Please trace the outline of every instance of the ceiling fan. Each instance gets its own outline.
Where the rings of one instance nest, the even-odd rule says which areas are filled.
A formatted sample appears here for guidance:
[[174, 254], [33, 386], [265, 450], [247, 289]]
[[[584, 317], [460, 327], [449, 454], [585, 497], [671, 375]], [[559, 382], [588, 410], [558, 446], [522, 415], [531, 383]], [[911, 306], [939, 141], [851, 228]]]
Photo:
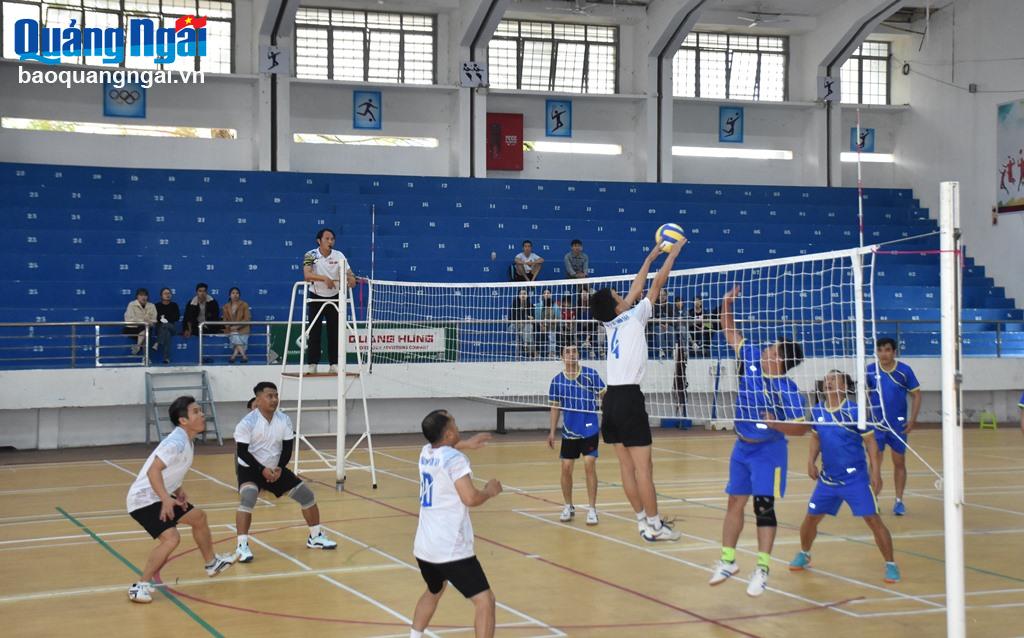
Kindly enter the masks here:
[[547, 7], [546, 11], [563, 12], [579, 15], [590, 15], [593, 8], [597, 6], [597, 3], [584, 2], [580, 0], [566, 0], [570, 3], [570, 7]]
[[757, 11], [753, 11], [747, 16], [741, 15], [736, 17], [740, 21], [749, 23], [747, 28], [752, 28], [763, 25], [778, 24], [789, 22], [788, 19], [777, 13], [768, 13]]

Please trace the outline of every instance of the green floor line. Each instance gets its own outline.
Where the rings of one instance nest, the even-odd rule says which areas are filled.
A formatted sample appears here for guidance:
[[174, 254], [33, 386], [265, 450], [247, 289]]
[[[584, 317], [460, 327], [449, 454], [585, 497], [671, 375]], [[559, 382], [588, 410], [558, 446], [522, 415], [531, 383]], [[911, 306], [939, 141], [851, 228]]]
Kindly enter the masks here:
[[[85, 532], [103, 548], [127, 567], [138, 576], [143, 572], [90, 529], [58, 505], [55, 509], [65, 518]], [[222, 634], [203, 619], [177, 597], [161, 586], [156, 589], [184, 612], [211, 635], [217, 638], [225, 638]]]

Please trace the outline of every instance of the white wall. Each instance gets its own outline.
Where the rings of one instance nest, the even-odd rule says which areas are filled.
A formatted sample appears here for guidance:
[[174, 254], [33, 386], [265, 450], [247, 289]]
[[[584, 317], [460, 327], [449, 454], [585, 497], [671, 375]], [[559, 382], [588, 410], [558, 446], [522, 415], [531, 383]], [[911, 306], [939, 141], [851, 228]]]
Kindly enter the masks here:
[[[961, 220], [967, 248], [1015, 298], [1024, 300], [1024, 280], [1021, 276], [1020, 246], [1024, 243], [1024, 215], [1004, 215], [997, 227], [991, 224], [991, 207], [995, 204], [996, 148], [996, 105], [1024, 97], [1024, 40], [1019, 36], [1024, 22], [1024, 11], [1019, 0], [961, 0], [932, 16], [929, 36], [920, 52], [916, 40], [895, 47], [894, 71], [898, 73], [904, 59], [910, 63], [912, 71], [907, 78], [907, 95], [914, 109], [904, 120], [896, 137], [897, 169], [919, 197], [936, 215], [940, 180], [958, 180], [961, 186]], [[977, 83], [980, 92], [971, 95], [967, 89], [969, 83]], [[925, 24], [917, 23], [914, 29], [921, 29]]]
[[[896, 154], [897, 135], [901, 128], [908, 110], [902, 107], [865, 106], [861, 108], [861, 128], [875, 128], [875, 153]], [[897, 168], [897, 164], [871, 163], [861, 162], [864, 188], [877, 188], [910, 187], [904, 174]], [[841, 108], [843, 137], [839, 142], [839, 152], [850, 152], [850, 130], [856, 127], [857, 115], [855, 105], [845, 105]], [[842, 166], [843, 186], [857, 186], [857, 164], [847, 163]], [[896, 162], [901, 162], [903, 158], [896, 156]]]

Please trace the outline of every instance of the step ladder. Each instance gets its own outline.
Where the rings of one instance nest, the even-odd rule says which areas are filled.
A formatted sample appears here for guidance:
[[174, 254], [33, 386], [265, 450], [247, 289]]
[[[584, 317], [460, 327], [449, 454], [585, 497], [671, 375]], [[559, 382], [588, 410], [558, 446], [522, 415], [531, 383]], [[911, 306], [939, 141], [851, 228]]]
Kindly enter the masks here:
[[[295, 474], [300, 473], [300, 447], [304, 442], [319, 459], [305, 472], [321, 471], [334, 471], [336, 490], [343, 491], [347, 476], [346, 469], [370, 471], [372, 488], [378, 488], [364, 377], [369, 371], [357, 344], [355, 349], [356, 363], [354, 367], [347, 365], [348, 353], [348, 332], [356, 335], [356, 344], [360, 343], [354, 302], [349, 294], [345, 275], [348, 271], [348, 263], [341, 263], [341, 280], [338, 284], [339, 294], [337, 300], [309, 299], [310, 282], [300, 281], [293, 285], [289, 309], [285, 341], [281, 361], [281, 381], [279, 391], [283, 403], [286, 387], [296, 385], [296, 397], [294, 407], [279, 409], [294, 413], [295, 434], [298, 443], [295, 447]], [[306, 345], [311, 329], [321, 330], [321, 317], [325, 308], [334, 306], [339, 312], [338, 328], [339, 360], [338, 372], [309, 374], [306, 370]], [[335, 412], [336, 418], [335, 449], [333, 453], [319, 450], [302, 431], [303, 412]], [[365, 429], [351, 447], [346, 449], [345, 439], [347, 432], [346, 398], [355, 381], [359, 382]], [[315, 406], [304, 405], [304, 395], [308, 383], [331, 383], [336, 383], [335, 405]], [[368, 464], [357, 464], [349, 458], [365, 440], [369, 457]], [[311, 302], [322, 303], [315, 317], [309, 320], [307, 309]], [[297, 349], [299, 357], [297, 366], [289, 364], [289, 353]], [[297, 320], [294, 313], [298, 304], [302, 316]]]
[[162, 440], [177, 426], [171, 422], [166, 410], [177, 397], [185, 395], [193, 396], [203, 409], [206, 419], [206, 430], [199, 435], [205, 443], [208, 434], [215, 436], [218, 444], [222, 446], [223, 442], [217, 422], [215, 404], [206, 370], [175, 372], [145, 372], [146, 396], [146, 435], [145, 440], [148, 445], [151, 441], [151, 433], [155, 430], [158, 440]]

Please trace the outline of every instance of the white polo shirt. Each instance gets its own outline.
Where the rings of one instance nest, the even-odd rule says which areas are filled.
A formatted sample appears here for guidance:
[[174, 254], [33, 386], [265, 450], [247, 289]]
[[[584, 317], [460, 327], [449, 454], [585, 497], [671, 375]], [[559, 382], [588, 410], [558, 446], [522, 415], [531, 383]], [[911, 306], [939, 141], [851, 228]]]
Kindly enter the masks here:
[[419, 459], [420, 483], [420, 508], [418, 525], [414, 543], [414, 557], [432, 563], [445, 563], [468, 558], [474, 555], [474, 536], [468, 508], [462, 501], [455, 486], [457, 480], [471, 474], [469, 459], [461, 452], [449, 446], [434, 448], [429, 443], [423, 447]]
[[164, 485], [169, 495], [180, 488], [193, 460], [194, 448], [186, 430], [177, 426], [167, 437], [160, 442], [155, 450], [150, 454], [137, 477], [129, 489], [126, 501], [127, 510], [131, 512], [159, 502], [160, 498], [153, 488], [147, 474], [153, 463], [155, 458], [159, 457], [165, 466], [161, 473]]
[[[277, 410], [269, 423], [259, 410], [255, 409], [244, 417], [236, 426], [234, 433], [234, 439], [236, 443], [244, 443], [249, 445], [249, 451], [258, 462], [265, 467], [273, 468], [278, 466], [282, 449], [283, 441], [295, 439], [291, 419], [283, 412]], [[250, 467], [240, 458], [236, 461], [243, 467]]]
[[604, 323], [608, 339], [607, 366], [607, 382], [608, 386], [621, 385], [639, 385], [644, 376], [648, 355], [648, 346], [646, 336], [646, 325], [652, 314], [652, 306], [648, 298], [644, 297], [640, 302], [611, 321]]
[[342, 272], [342, 264], [347, 264], [347, 259], [342, 252], [333, 249], [329, 255], [324, 256], [318, 248], [305, 253], [302, 267], [311, 266], [313, 274], [330, 278], [336, 282], [335, 287], [329, 289], [324, 281], [316, 281], [311, 283], [311, 289], [317, 295], [323, 297], [337, 297], [339, 293], [339, 283]]

